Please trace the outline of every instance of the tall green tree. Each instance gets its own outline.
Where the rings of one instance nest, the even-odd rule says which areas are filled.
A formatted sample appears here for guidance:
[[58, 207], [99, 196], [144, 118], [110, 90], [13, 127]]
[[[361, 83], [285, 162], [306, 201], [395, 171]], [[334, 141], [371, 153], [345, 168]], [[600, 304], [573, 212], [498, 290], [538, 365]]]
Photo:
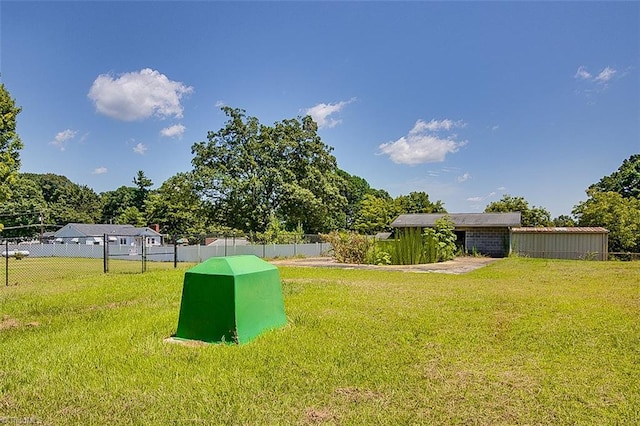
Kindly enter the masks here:
[[386, 198], [380, 197], [370, 194], [366, 194], [362, 200], [355, 221], [354, 227], [356, 231], [363, 234], [372, 235], [381, 232], [390, 231], [390, 224], [397, 215], [397, 211], [392, 198]]
[[140, 212], [137, 207], [131, 206], [126, 208], [116, 220], [115, 223], [118, 224], [129, 224], [137, 227], [141, 227], [146, 225], [145, 217], [142, 212]]
[[128, 187], [123, 185], [115, 190], [103, 192], [99, 195], [101, 204], [100, 223], [115, 223], [118, 217], [122, 215], [127, 208], [136, 206], [136, 189], [132, 187]]
[[341, 195], [346, 199], [346, 204], [344, 208], [344, 222], [343, 227], [346, 229], [354, 229], [354, 226], [357, 215], [360, 208], [360, 204], [366, 194], [371, 192], [371, 188], [368, 182], [363, 178], [350, 174], [338, 168], [337, 172], [338, 176], [342, 178], [342, 186], [340, 190]]
[[179, 173], [168, 179], [155, 191], [148, 196], [145, 205], [146, 216], [150, 223], [160, 224], [160, 233], [178, 236], [203, 234], [210, 229], [207, 222], [207, 216], [200, 197], [195, 187], [192, 175], [188, 173]]
[[640, 252], [640, 154], [635, 154], [624, 160], [617, 171], [600, 179], [598, 183], [589, 186], [586, 191], [588, 199], [575, 206], [572, 212], [580, 226], [601, 226], [609, 230], [609, 252]]
[[0, 203], [0, 220], [4, 225], [2, 232], [3, 237], [15, 238], [13, 237], [32, 238], [38, 237], [44, 228], [39, 225], [48, 223], [47, 206], [39, 186], [33, 181], [19, 174], [10, 186], [12, 197], [7, 201]]
[[528, 202], [522, 197], [513, 197], [507, 194], [504, 194], [501, 200], [490, 203], [485, 209], [485, 212], [521, 212], [521, 225], [527, 227], [539, 227], [554, 226], [549, 211], [541, 207], [530, 207]]
[[148, 178], [142, 170], [139, 170], [133, 180], [135, 187], [134, 206], [140, 211], [144, 210], [144, 203], [150, 191], [153, 184], [152, 180]]
[[[24, 147], [16, 130], [16, 122], [18, 114], [21, 112], [21, 108], [16, 105], [14, 100], [6, 89], [4, 84], [0, 84], [0, 203], [7, 201], [11, 196], [11, 184], [15, 182], [16, 176], [20, 167], [20, 161], [19, 152]], [[2, 221], [0, 218], [0, 231], [2, 228]]]
[[432, 213], [446, 213], [443, 202], [439, 200], [434, 203], [430, 201], [428, 194], [422, 191], [409, 192], [409, 195], [399, 195], [394, 201], [396, 208], [396, 214], [409, 214]]
[[592, 185], [588, 188], [587, 193], [600, 192], [615, 192], [626, 198], [633, 197], [640, 200], [640, 154], [635, 154], [625, 159], [617, 171], [613, 172], [611, 175], [605, 176], [597, 183]]
[[634, 197], [623, 197], [619, 192], [600, 192], [596, 191], [585, 201], [575, 206], [572, 212], [577, 218], [580, 226], [593, 226], [603, 227], [609, 230], [609, 252], [640, 252], [640, 200]]
[[337, 164], [329, 146], [325, 145], [317, 134], [317, 125], [309, 116], [277, 122], [274, 126], [261, 125], [257, 118], [245, 116], [245, 110], [226, 107], [221, 108], [229, 118], [226, 125], [217, 132], [208, 132], [207, 141], [197, 142], [192, 146], [194, 173], [201, 196], [210, 206], [213, 217], [223, 225], [247, 231], [264, 232], [273, 216], [281, 220], [291, 229], [301, 224], [305, 231], [314, 233], [334, 228], [340, 224], [342, 210], [346, 203], [345, 197], [340, 194], [341, 179], [337, 172]]
[[26, 173], [22, 175], [28, 179], [34, 181], [39, 188], [46, 203], [46, 212], [49, 223], [54, 223], [60, 225], [65, 225], [68, 223], [95, 223], [100, 218], [101, 212], [101, 205], [99, 197], [92, 189], [85, 185], [79, 185], [70, 181], [67, 177], [50, 173], [46, 174], [36, 174]]

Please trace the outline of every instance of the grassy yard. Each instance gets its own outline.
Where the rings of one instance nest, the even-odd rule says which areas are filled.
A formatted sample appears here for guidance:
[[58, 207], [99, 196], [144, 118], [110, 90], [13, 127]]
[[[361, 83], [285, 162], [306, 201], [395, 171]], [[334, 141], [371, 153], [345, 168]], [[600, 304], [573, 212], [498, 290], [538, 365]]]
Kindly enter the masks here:
[[639, 424], [640, 412], [640, 263], [505, 259], [464, 276], [378, 271], [299, 268], [280, 268], [289, 323], [285, 328], [267, 333], [246, 345], [206, 345], [189, 347], [162, 342], [176, 329], [184, 269], [156, 271], [142, 275], [102, 274], [35, 280], [23, 285], [0, 288], [0, 424], [87, 425], [344, 424]]

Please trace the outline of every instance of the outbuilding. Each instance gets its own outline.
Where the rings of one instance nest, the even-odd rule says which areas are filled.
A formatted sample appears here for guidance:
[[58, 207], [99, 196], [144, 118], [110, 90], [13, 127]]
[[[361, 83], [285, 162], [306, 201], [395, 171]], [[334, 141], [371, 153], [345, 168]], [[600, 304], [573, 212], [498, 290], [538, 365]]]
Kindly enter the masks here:
[[568, 259], [608, 260], [608, 230], [601, 227], [520, 227], [511, 229], [511, 252], [525, 257], [543, 258]]
[[391, 227], [397, 229], [434, 227], [436, 221], [447, 215], [453, 222], [458, 245], [466, 252], [475, 252], [494, 257], [503, 257], [509, 255], [511, 228], [521, 226], [521, 212], [510, 212], [508, 213], [472, 213], [434, 214], [402, 214], [392, 222]]

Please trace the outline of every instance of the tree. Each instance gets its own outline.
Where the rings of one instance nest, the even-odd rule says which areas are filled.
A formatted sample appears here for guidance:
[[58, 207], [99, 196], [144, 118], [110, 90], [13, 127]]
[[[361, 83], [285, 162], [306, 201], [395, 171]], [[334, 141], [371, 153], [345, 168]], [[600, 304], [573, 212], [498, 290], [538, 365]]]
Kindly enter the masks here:
[[225, 107], [221, 108], [229, 118], [225, 126], [216, 132], [208, 132], [207, 141], [195, 143], [192, 147], [194, 174], [200, 195], [208, 203], [212, 217], [223, 225], [247, 231], [264, 232], [273, 216], [284, 222], [287, 227], [293, 228], [300, 224], [306, 232], [315, 233], [340, 226], [342, 210], [346, 203], [345, 197], [340, 194], [341, 179], [337, 172], [337, 164], [329, 146], [325, 145], [317, 134], [317, 125], [309, 116], [283, 120], [272, 126], [261, 125], [256, 117], [247, 117], [244, 110]]
[[100, 218], [100, 223], [114, 223], [124, 212], [127, 208], [136, 206], [136, 189], [131, 187], [122, 186], [113, 191], [107, 191], [100, 194], [101, 211]]
[[342, 178], [342, 185], [340, 191], [341, 195], [346, 199], [346, 204], [344, 208], [344, 229], [353, 229], [360, 206], [360, 204], [364, 196], [372, 190], [368, 182], [363, 178], [353, 175], [351, 175], [345, 171], [338, 169], [337, 172], [338, 176]]
[[378, 232], [389, 231], [391, 222], [396, 216], [396, 211], [393, 198], [387, 199], [375, 196], [371, 194], [366, 194], [362, 200], [355, 221], [354, 227], [356, 231], [363, 234], [372, 235]]
[[446, 213], [443, 202], [439, 200], [433, 203], [429, 200], [429, 196], [424, 192], [414, 192], [409, 192], [409, 195], [399, 195], [394, 201], [396, 208], [396, 215], [405, 214], [436, 213]]
[[116, 219], [115, 224], [129, 224], [137, 227], [141, 227], [146, 225], [145, 217], [135, 206], [131, 206], [126, 208], [120, 216]]
[[625, 198], [619, 192], [592, 192], [590, 198], [574, 207], [572, 212], [578, 219], [579, 226], [594, 226], [603, 227], [609, 230], [609, 252], [640, 252], [640, 200], [634, 197]]
[[538, 227], [553, 226], [550, 214], [547, 210], [541, 207], [529, 207], [529, 203], [522, 197], [513, 197], [507, 194], [504, 194], [501, 200], [491, 203], [485, 208], [485, 212], [521, 212], [521, 225], [527, 227]]
[[35, 182], [19, 174], [14, 182], [10, 186], [12, 197], [7, 201], [0, 204], [0, 221], [2, 221], [5, 227], [2, 233], [3, 237], [10, 237], [35, 238], [41, 233], [42, 229], [40, 224], [47, 223], [46, 209], [47, 209], [41, 190]]
[[135, 186], [134, 201], [133, 199], [134, 205], [141, 212], [144, 208], [144, 203], [150, 191], [150, 189], [153, 185], [153, 182], [146, 176], [141, 169], [133, 179], [133, 182]]
[[28, 179], [34, 181], [39, 188], [46, 203], [46, 210], [47, 220], [51, 223], [62, 225], [75, 222], [82, 223], [94, 223], [100, 218], [101, 208], [100, 199], [96, 193], [92, 189], [85, 185], [79, 185], [72, 182], [64, 176], [52, 174], [35, 174], [27, 173], [22, 175]]
[[594, 192], [614, 192], [618, 193], [625, 198], [633, 197], [640, 200], [640, 154], [635, 154], [625, 159], [620, 167], [610, 175], [604, 177], [597, 183], [590, 186], [587, 191], [588, 195]]
[[[24, 147], [16, 130], [16, 121], [17, 115], [21, 112], [21, 108], [16, 106], [14, 101], [5, 87], [4, 84], [0, 84], [0, 204], [10, 199], [11, 195], [11, 186], [15, 181], [20, 165], [19, 151]], [[0, 222], [0, 231], [3, 225]]]
[[179, 173], [165, 181], [158, 190], [149, 195], [145, 204], [145, 210], [149, 223], [156, 223], [160, 225], [160, 231], [166, 234], [182, 236], [189, 235], [203, 234], [208, 230], [205, 212], [199, 195], [194, 186], [193, 176], [189, 173]]
[[572, 227], [576, 226], [576, 222], [571, 216], [565, 215], [561, 215], [553, 219], [553, 225], [556, 227]]

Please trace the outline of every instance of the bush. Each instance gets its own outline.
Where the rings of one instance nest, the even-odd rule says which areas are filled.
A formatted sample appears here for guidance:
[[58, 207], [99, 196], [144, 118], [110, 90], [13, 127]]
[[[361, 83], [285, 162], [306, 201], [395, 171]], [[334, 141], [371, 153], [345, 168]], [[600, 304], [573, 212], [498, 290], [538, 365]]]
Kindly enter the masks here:
[[437, 256], [437, 261], [447, 261], [455, 258], [456, 249], [456, 245], [455, 243], [457, 238], [454, 232], [455, 227], [453, 222], [448, 215], [443, 217], [435, 221], [434, 228], [434, 235], [438, 245]]
[[328, 234], [321, 234], [321, 238], [332, 245], [333, 256], [339, 263], [348, 263], [361, 264], [366, 263], [368, 253], [372, 245], [371, 239], [367, 236], [360, 235], [354, 232], [338, 231], [333, 231]]

